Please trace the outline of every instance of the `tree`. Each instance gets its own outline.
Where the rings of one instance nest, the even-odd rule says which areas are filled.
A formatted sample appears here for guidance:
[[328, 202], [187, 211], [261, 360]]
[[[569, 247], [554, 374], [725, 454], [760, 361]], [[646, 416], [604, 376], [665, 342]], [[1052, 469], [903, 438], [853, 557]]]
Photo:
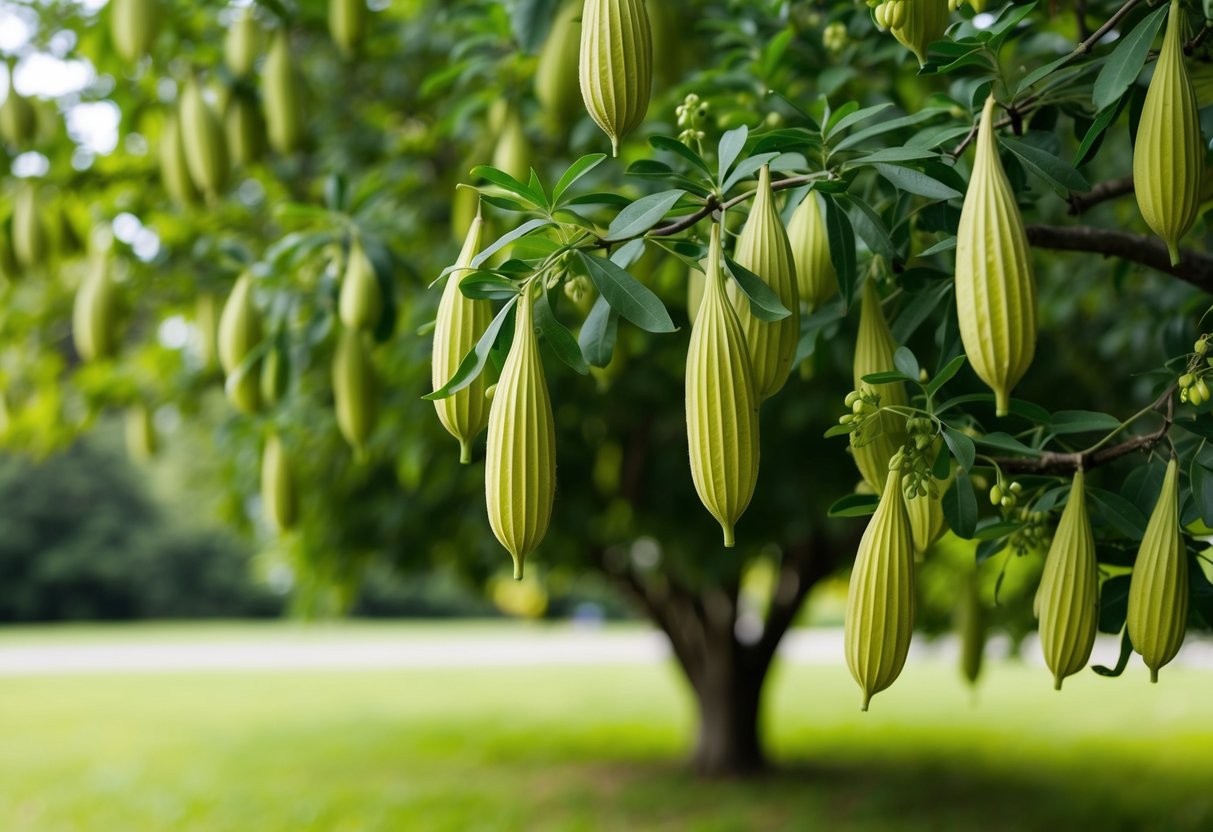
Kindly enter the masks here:
[[[1208, 184], [1200, 126], [1210, 133], [1209, 52], [1197, 5], [1085, 4], [1059, 16], [1034, 3], [946, 11], [941, 0], [892, 0], [869, 11], [846, 3], [721, 0], [665, 4], [524, 2], [402, 3], [372, 13], [355, 0], [258, 3], [247, 12], [149, 0], [119, 1], [99, 14], [70, 3], [12, 9], [34, 32], [16, 52], [18, 93], [41, 51], [88, 62], [98, 73], [84, 88], [34, 103], [37, 119], [9, 116], [6, 139], [14, 173], [6, 182], [9, 287], [2, 318], [10, 447], [47, 453], [101, 409], [147, 402], [202, 419], [221, 357], [234, 410], [216, 431], [233, 496], [256, 492], [263, 441], [276, 446], [262, 497], [304, 585], [346, 604], [364, 565], [377, 554], [410, 571], [444, 560], [482, 581], [505, 566], [497, 541], [551, 577], [592, 568], [617, 581], [668, 636], [701, 706], [695, 768], [706, 774], [743, 774], [765, 766], [758, 720], [763, 681], [779, 643], [815, 584], [860, 556], [848, 616], [848, 656], [866, 699], [897, 677], [912, 623], [913, 557], [944, 528], [974, 546], [989, 606], [1021, 562], [1039, 562], [1059, 514], [1068, 532], [1056, 558], [1098, 555], [1099, 627], [1121, 633], [1132, 594], [1155, 592], [1154, 639], [1125, 637], [1120, 673], [1135, 645], [1156, 667], [1174, 645], [1174, 626], [1209, 627], [1212, 594], [1198, 540], [1213, 516], [1205, 339], [1198, 328], [1213, 270], [1200, 203]], [[1097, 612], [1047, 566], [1040, 615], [1057, 681], [1084, 664]], [[61, 132], [89, 107], [118, 108], [120, 149], [88, 148], [78, 131]], [[467, 467], [423, 395], [469, 403], [446, 423], [472, 449]], [[430, 378], [432, 331], [445, 284], [459, 280], [448, 301], [468, 314], [436, 320], [444, 378]], [[1159, 578], [1130, 593], [1130, 570], [1144, 536]], [[478, 437], [488, 394], [499, 408], [485, 472]], [[1173, 502], [1160, 498], [1169, 448], [1185, 472]], [[711, 321], [693, 338], [689, 310], [706, 282]], [[744, 589], [765, 565], [775, 576], [758, 611]], [[479, 204], [480, 236], [451, 271]], [[726, 259], [706, 260], [713, 228], [722, 230]], [[232, 517], [261, 536], [275, 533], [254, 514]], [[492, 529], [476, 506], [487, 475]], [[701, 392], [684, 402], [689, 359]], [[1168, 505], [1184, 535], [1163, 535]], [[999, 600], [1026, 612], [1031, 591]], [[217, 298], [229, 301], [214, 348]], [[534, 325], [513, 333], [520, 309]], [[946, 618], [927, 605], [918, 620]]]

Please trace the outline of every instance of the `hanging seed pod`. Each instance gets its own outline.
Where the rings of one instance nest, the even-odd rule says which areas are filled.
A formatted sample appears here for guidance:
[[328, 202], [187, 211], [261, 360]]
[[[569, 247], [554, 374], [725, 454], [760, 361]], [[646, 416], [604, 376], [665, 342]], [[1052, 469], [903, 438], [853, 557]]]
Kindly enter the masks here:
[[1180, 261], [1179, 242], [1195, 222], [1200, 206], [1199, 195], [1204, 153], [1196, 96], [1184, 61], [1183, 49], [1185, 14], [1180, 0], [1172, 0], [1165, 37], [1143, 106], [1134, 148], [1133, 161], [1134, 185], [1139, 209], [1148, 226], [1166, 243], [1173, 267]]
[[363, 453], [377, 418], [378, 383], [373, 365], [361, 335], [357, 330], [343, 329], [340, 334], [333, 365], [333, 389], [338, 426], [346, 440], [357, 453]]
[[533, 319], [533, 300], [525, 293], [519, 298], [513, 340], [491, 403], [486, 459], [486, 500], [490, 525], [496, 537], [513, 557], [515, 578], [521, 580], [526, 556], [539, 545], [547, 531], [555, 495], [556, 463], [554, 419]]
[[83, 361], [90, 362], [110, 357], [116, 352], [119, 339], [117, 328], [119, 305], [118, 292], [112, 278], [108, 261], [104, 255], [95, 255], [87, 273], [76, 294], [73, 311], [72, 332], [75, 350]]
[[280, 339], [275, 339], [272, 347], [268, 350], [262, 363], [260, 382], [260, 389], [261, 397], [265, 404], [270, 407], [278, 406], [285, 397], [289, 386], [290, 372], [289, 356], [285, 348], [285, 344]]
[[19, 266], [26, 272], [45, 266], [50, 252], [50, 243], [47, 229], [42, 214], [42, 210], [36, 187], [29, 183], [23, 183], [17, 190], [13, 204], [13, 212], [11, 220], [13, 254]]
[[191, 178], [199, 190], [212, 197], [218, 197], [225, 187], [230, 172], [227, 144], [222, 122], [210, 104], [206, 101], [198, 84], [191, 80], [186, 82], [180, 102], [180, 127], [187, 165]]
[[970, 685], [976, 685], [981, 673], [984, 652], [987, 636], [987, 627], [985, 610], [980, 597], [980, 586], [977, 569], [973, 569], [965, 575], [961, 595], [961, 601], [957, 616], [961, 645], [961, 658], [960, 663], [962, 675]]
[[532, 150], [518, 113], [514, 108], [509, 108], [503, 119], [492, 161], [492, 165], [524, 183], [528, 181], [532, 154]]
[[152, 411], [145, 403], [138, 403], [126, 408], [124, 436], [129, 458], [137, 464], [143, 464], [152, 459], [157, 452], [158, 444]]
[[266, 149], [265, 126], [255, 98], [237, 89], [229, 98], [224, 109], [224, 125], [226, 138], [233, 164], [241, 167], [254, 164], [259, 161]]
[[353, 57], [358, 50], [365, 36], [367, 27], [368, 11], [366, 0], [328, 0], [328, 24], [331, 37], [345, 58]]
[[945, 519], [943, 514], [941, 498], [947, 486], [936, 481], [937, 495], [928, 494], [914, 497], [906, 500], [907, 513], [910, 519], [915, 548], [919, 558], [939, 539], [945, 528]]
[[33, 104], [15, 90], [10, 72], [8, 93], [3, 105], [0, 105], [0, 139], [12, 147], [19, 149], [25, 148], [35, 139], [37, 132], [37, 114]]
[[348, 256], [339, 299], [339, 312], [342, 323], [349, 329], [372, 331], [378, 326], [383, 314], [383, 295], [373, 264], [363, 248], [360, 238], [356, 233], [352, 240]]
[[1179, 474], [1177, 458], [1172, 457], [1168, 464], [1161, 493], [1150, 518], [1139, 548], [1130, 583], [1127, 618], [1128, 634], [1133, 645], [1149, 668], [1152, 682], [1157, 682], [1158, 670], [1175, 657], [1184, 641], [1189, 599], [1188, 565], [1180, 530], [1179, 505]]
[[1007, 416], [1011, 391], [1026, 372], [1034, 356], [1036, 337], [1036, 291], [1029, 246], [1019, 209], [997, 153], [993, 122], [995, 100], [991, 95], [985, 103], [976, 142], [976, 154], [959, 224], [956, 253], [955, 284], [959, 326], [965, 351], [974, 371], [995, 393], [997, 416]]
[[549, 34], [539, 54], [534, 84], [536, 96], [543, 108], [548, 121], [561, 130], [575, 120], [582, 105], [579, 82], [578, 83], [581, 4], [578, 0], [566, 0], [554, 20]]
[[238, 279], [224, 307], [220, 320], [218, 334], [218, 351], [221, 364], [228, 377], [226, 387], [228, 398], [239, 411], [248, 414], [254, 413], [261, 408], [260, 384], [256, 361], [247, 361], [248, 354], [258, 347], [263, 337], [261, 318], [253, 300], [251, 276], [246, 273]]
[[[440, 389], [453, 376], [463, 359], [474, 347], [490, 323], [492, 315], [491, 304], [485, 300], [476, 300], [466, 297], [459, 288], [460, 281], [472, 273], [471, 263], [480, 250], [483, 219], [478, 215], [473, 220], [462, 250], [444, 288], [437, 312], [432, 353], [432, 389]], [[459, 441], [461, 463], [471, 462], [471, 444], [484, 428], [488, 418], [488, 405], [485, 394], [486, 379], [482, 373], [472, 384], [450, 396], [434, 402], [439, 420], [449, 433]]]
[[730, 295], [745, 333], [754, 371], [754, 382], [761, 401], [771, 397], [783, 387], [790, 373], [800, 336], [798, 281], [792, 251], [772, 193], [769, 167], [762, 166], [756, 198], [737, 242], [735, 254], [737, 263], [763, 279], [791, 314], [781, 320], [770, 322], [758, 320], [750, 311], [748, 300], [736, 285], [730, 285]]
[[198, 296], [195, 307], [195, 326], [199, 358], [203, 372], [210, 373], [219, 368], [218, 347], [218, 329], [220, 313], [220, 305], [219, 300], [214, 293], [206, 292]]
[[158, 0], [111, 0], [111, 34], [115, 48], [122, 60], [129, 64], [136, 63], [150, 51], [159, 29], [160, 15]]
[[224, 60], [232, 75], [237, 78], [246, 78], [251, 76], [258, 56], [261, 31], [258, 23], [250, 8], [244, 8], [235, 12], [225, 36], [224, 45]]
[[299, 149], [303, 142], [304, 130], [300, 84], [291, 57], [288, 32], [279, 28], [274, 34], [263, 68], [262, 95], [269, 142], [272, 149], [279, 154], [288, 155]]
[[722, 526], [724, 546], [734, 546], [734, 526], [750, 503], [756, 483], [759, 464], [759, 397], [754, 384], [753, 370], [743, 327], [726, 293], [721, 266], [722, 255], [719, 223], [712, 224], [704, 293], [689, 343], [686, 370], [686, 412], [691, 474], [700, 500]]
[[[862, 381], [865, 376], [894, 370], [894, 354], [896, 346], [881, 306], [881, 300], [873, 279], [867, 279], [864, 284], [853, 368], [854, 389], [866, 395], [878, 394], [881, 407], [893, 406], [904, 407], [910, 403], [903, 381], [872, 385]], [[905, 417], [883, 410], [866, 422], [860, 431], [851, 434], [850, 440], [853, 457], [861, 474], [870, 487], [877, 491], [883, 487], [883, 478], [887, 477], [889, 462], [906, 442]]]
[[288, 531], [295, 527], [298, 519], [298, 503], [290, 458], [278, 434], [271, 431], [265, 442], [261, 466], [261, 491], [263, 515], [268, 525], [279, 533]]
[[581, 91], [587, 112], [612, 141], [612, 154], [617, 156], [621, 139], [642, 123], [647, 112], [652, 86], [652, 36], [645, 0], [585, 0], [582, 13], [579, 73]]
[[862, 710], [866, 711], [872, 696], [890, 686], [902, 671], [909, 650], [915, 615], [914, 546], [901, 488], [900, 468], [888, 471], [879, 503], [862, 536], [850, 580], [844, 630], [847, 663], [863, 694]]
[[1075, 475], [1069, 497], [1047, 555], [1036, 601], [1044, 660], [1054, 675], [1055, 689], [1060, 690], [1064, 678], [1082, 670], [1090, 657], [1096, 633], [1099, 612], [1097, 567], [1094, 541], [1085, 499], [1084, 474], [1080, 469]]
[[817, 309], [837, 293], [837, 279], [830, 255], [827, 233], [816, 194], [810, 191], [795, 211], [789, 223], [787, 232], [795, 264], [799, 297], [802, 302], [807, 304], [810, 311]]
[[175, 112], [168, 112], [165, 117], [159, 148], [161, 181], [169, 195], [178, 205], [186, 206], [196, 203], [198, 199], [198, 191], [190, 175], [178, 118]]
[[898, 20], [889, 22], [891, 31], [895, 38], [915, 54], [921, 65], [925, 65], [930, 45], [942, 37], [947, 27], [948, 19], [948, 0], [899, 0]]
[[693, 324], [698, 314], [706, 288], [706, 278], [704, 272], [699, 269], [692, 268], [688, 270], [687, 289], [687, 299], [688, 319]]

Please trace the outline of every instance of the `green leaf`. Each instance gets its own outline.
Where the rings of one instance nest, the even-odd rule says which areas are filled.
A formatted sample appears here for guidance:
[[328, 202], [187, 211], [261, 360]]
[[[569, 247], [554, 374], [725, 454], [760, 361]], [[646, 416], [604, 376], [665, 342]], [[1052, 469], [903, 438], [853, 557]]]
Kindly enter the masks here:
[[718, 167], [717, 183], [722, 185], [726, 178], [729, 170], [736, 161], [743, 148], [748, 137], [748, 128], [744, 125], [723, 134], [720, 140], [718, 150]]
[[884, 178], [900, 190], [934, 200], [946, 200], [961, 197], [961, 192], [920, 171], [889, 164], [878, 163], [873, 165], [874, 169]]
[[913, 126], [948, 113], [948, 108], [934, 107], [924, 109], [914, 114], [882, 122], [854, 133], [842, 140], [834, 149], [837, 153], [860, 145], [867, 140], [889, 132]]
[[873, 385], [901, 382], [907, 382], [915, 380], [899, 371], [891, 370], [867, 374], [861, 377], [861, 381]]
[[1004, 432], [993, 432], [976, 438], [976, 443], [983, 447], [1024, 456], [1035, 457], [1041, 456], [1041, 450], [1032, 448]]
[[929, 257], [941, 253], [955, 249], [957, 245], [957, 238], [953, 236], [944, 239], [920, 253], [919, 257]]
[[868, 120], [893, 105], [889, 103], [882, 103], [853, 111], [838, 117], [842, 110], [835, 113], [826, 128], [826, 139], [828, 140], [848, 128]]
[[487, 272], [475, 272], [459, 281], [459, 290], [465, 297], [478, 300], [506, 300], [518, 294], [518, 288], [509, 280]]
[[611, 361], [616, 343], [618, 326], [618, 314], [601, 294], [596, 300], [581, 328], [578, 340], [581, 352], [590, 365], [597, 367], [606, 367]]
[[1132, 540], [1140, 540], [1144, 534], [1147, 520], [1131, 502], [1115, 492], [1087, 486], [1086, 495], [1093, 510], [1094, 516]]
[[908, 347], [900, 346], [894, 351], [894, 367], [908, 378], [917, 381], [920, 376], [920, 365], [915, 355]]
[[589, 373], [589, 368], [578, 342], [569, 331], [556, 317], [551, 307], [548, 292], [546, 287], [535, 304], [534, 315], [535, 323], [549, 346], [560, 360], [579, 374], [585, 375]]
[[519, 44], [525, 53], [533, 53], [542, 45], [551, 27], [551, 22], [558, 9], [558, 0], [509, 0], [511, 28]]
[[[851, 207], [850, 220], [855, 231], [873, 253], [890, 261], [897, 257], [893, 242], [880, 216], [864, 201], [846, 194], [840, 194], [836, 198]], [[814, 198], [811, 192], [806, 198]]]
[[1075, 168], [1056, 156], [1032, 145], [1010, 138], [1000, 137], [1001, 144], [1013, 153], [1030, 170], [1060, 190], [1079, 192], [1090, 191], [1090, 184]]
[[994, 541], [1005, 537], [1022, 528], [1023, 524], [1016, 521], [1004, 520], [1000, 518], [991, 517], [980, 522], [976, 528], [973, 539], [980, 541]]
[[1103, 110], [1116, 102], [1135, 81], [1146, 61], [1151, 46], [1168, 12], [1169, 4], [1163, 3], [1159, 8], [1142, 19], [1137, 26], [1122, 39], [1110, 56], [1095, 81], [1092, 93], [1093, 101], [1098, 110]]
[[1086, 133], [1075, 153], [1073, 164], [1076, 167], [1085, 163], [1091, 154], [1099, 139], [1119, 116], [1128, 100], [1122, 97], [1113, 105], [1103, 109], [1097, 116]]
[[584, 269], [600, 293], [619, 314], [641, 328], [654, 333], [674, 332], [676, 328], [665, 307], [654, 293], [610, 260], [589, 255], [582, 251], [577, 251]]
[[1098, 412], [1075, 410], [1069, 411], [1060, 411], [1053, 414], [1050, 426], [1052, 432], [1059, 435], [1076, 433], [1093, 432], [1107, 433], [1117, 429], [1121, 426], [1120, 420], [1108, 414]]
[[976, 449], [973, 440], [965, 434], [953, 428], [945, 426], [943, 433], [944, 440], [948, 448], [963, 470], [970, 471], [975, 463]]
[[1016, 95], [1017, 95], [1061, 67], [1067, 64], [1074, 58], [1068, 53], [1032, 71], [1022, 78], [1016, 88]]
[[892, 333], [897, 343], [906, 343], [910, 337], [952, 291], [953, 280], [948, 279], [937, 281], [928, 287], [911, 295], [910, 300], [901, 310], [892, 326]]
[[830, 257], [834, 267], [843, 303], [844, 309], [850, 304], [853, 294], [857, 273], [854, 229], [848, 216], [833, 195], [827, 195], [824, 201], [826, 210], [826, 223]]
[[517, 296], [505, 304], [492, 321], [474, 348], [465, 357], [452, 377], [439, 389], [421, 397], [427, 400], [439, 400], [454, 394], [470, 385], [482, 372], [504, 323], [513, 311], [518, 300]]
[[966, 356], [962, 354], [955, 357], [933, 377], [929, 381], [925, 389], [928, 396], [933, 396], [939, 389], [956, 375], [966, 362]]
[[1193, 458], [1190, 470], [1190, 479], [1192, 495], [1201, 517], [1205, 524], [1213, 526], [1213, 471]]
[[885, 148], [864, 156], [851, 159], [843, 163], [842, 168], [844, 169], [880, 163], [900, 163], [938, 158], [939, 154], [929, 149], [909, 147], [898, 147], [896, 148]]
[[528, 221], [522, 225], [501, 237], [480, 252], [472, 261], [471, 266], [477, 269], [497, 252], [516, 240], [534, 231], [553, 224], [550, 220], [537, 218]]
[[607, 158], [606, 154], [598, 153], [583, 156], [571, 165], [560, 178], [556, 185], [552, 195], [553, 201], [558, 207], [561, 203], [561, 198], [572, 185], [599, 165]]
[[750, 301], [750, 312], [760, 320], [770, 322], [788, 317], [791, 313], [782, 303], [777, 295], [760, 277], [726, 256], [725, 261], [725, 268], [737, 283], [740, 289]]
[[707, 163], [691, 148], [672, 138], [664, 136], [654, 136], [649, 139], [650, 145], [656, 149], [663, 150], [679, 156], [710, 177], [711, 171]]
[[755, 173], [764, 165], [768, 164], [781, 154], [774, 152], [768, 152], [749, 157], [739, 163], [723, 184], [722, 191], [726, 193], [739, 182]]
[[1128, 664], [1133, 653], [1133, 648], [1130, 638], [1126, 629], [1121, 638], [1120, 650], [1117, 662], [1114, 668], [1109, 668], [1102, 665], [1092, 665], [1091, 669], [1097, 674], [1106, 677], [1117, 677], [1122, 675]]
[[995, 22], [981, 33], [988, 38], [988, 47], [996, 53], [1022, 20], [1036, 8], [1036, 1], [1018, 6], [1008, 5]]
[[953, 533], [964, 539], [972, 539], [975, 532], [977, 519], [977, 501], [970, 477], [961, 470], [951, 486], [941, 499], [941, 506], [946, 520]]
[[604, 239], [609, 242], [630, 239], [646, 232], [663, 219], [673, 206], [686, 192], [680, 189], [674, 189], [650, 195], [637, 200], [618, 214], [612, 222]]
[[867, 516], [874, 513], [879, 503], [879, 496], [872, 494], [849, 494], [833, 502], [828, 511], [828, 516], [842, 518]]
[[472, 169], [471, 173], [472, 177], [483, 179], [506, 190], [520, 198], [533, 207], [537, 208], [545, 201], [530, 188], [505, 172], [490, 166], [481, 165]]

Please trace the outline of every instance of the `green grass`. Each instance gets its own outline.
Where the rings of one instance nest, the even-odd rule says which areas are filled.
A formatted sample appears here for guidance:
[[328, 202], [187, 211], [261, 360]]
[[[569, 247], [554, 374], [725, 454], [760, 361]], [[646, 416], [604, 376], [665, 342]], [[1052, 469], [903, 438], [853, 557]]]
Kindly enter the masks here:
[[678, 675], [670, 667], [534, 668], [424, 671], [0, 677], [0, 828], [9, 832], [73, 830], [676, 830], [872, 830], [1213, 829], [1213, 719], [1213, 673], [1174, 670], [1152, 688], [1139, 665], [1119, 681], [1081, 674], [1055, 694], [1045, 670], [1008, 664], [992, 667], [975, 702], [951, 666], [918, 663], [861, 715], [856, 690], [844, 667], [782, 667], [771, 681], [766, 733], [781, 771], [759, 781], [704, 784], [688, 775], [683, 765], [693, 726], [693, 709]]

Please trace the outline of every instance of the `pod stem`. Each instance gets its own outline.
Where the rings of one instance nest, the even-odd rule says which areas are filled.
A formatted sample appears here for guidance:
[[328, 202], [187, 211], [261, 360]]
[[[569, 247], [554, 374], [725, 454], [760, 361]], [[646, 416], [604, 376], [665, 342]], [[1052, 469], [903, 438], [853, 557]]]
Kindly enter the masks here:
[[472, 451], [470, 442], [464, 439], [460, 439], [460, 463], [465, 465], [471, 463]]
[[723, 536], [723, 545], [727, 548], [733, 548], [735, 544], [734, 526], [731, 524], [722, 524]]
[[520, 581], [523, 579], [524, 565], [523, 557], [519, 555], [511, 553], [514, 565], [514, 581]]

